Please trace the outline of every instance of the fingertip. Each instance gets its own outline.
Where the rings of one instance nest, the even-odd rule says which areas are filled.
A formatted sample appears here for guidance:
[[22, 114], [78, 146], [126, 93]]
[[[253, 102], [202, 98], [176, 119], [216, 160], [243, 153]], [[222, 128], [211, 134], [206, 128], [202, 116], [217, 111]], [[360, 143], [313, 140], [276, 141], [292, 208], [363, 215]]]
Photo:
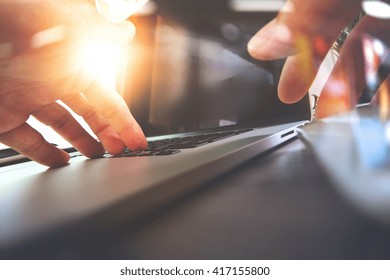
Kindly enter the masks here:
[[146, 149], [148, 147], [148, 143], [145, 135], [143, 131], [139, 125], [138, 124], [138, 129], [136, 134], [137, 138], [137, 145], [142, 149]]
[[259, 60], [264, 58], [265, 54], [262, 51], [263, 44], [267, 41], [265, 40], [259, 36], [255, 35], [249, 42], [247, 46], [247, 49], [250, 55], [254, 58], [259, 59]]
[[70, 159], [70, 157], [68, 153], [64, 151], [58, 149], [58, 153], [52, 153], [52, 157], [51, 157], [46, 161], [39, 162], [39, 160], [36, 161], [51, 168], [58, 168], [63, 167], [67, 165]]
[[279, 99], [283, 102], [287, 104], [292, 104], [300, 101], [308, 92], [315, 78], [317, 71], [315, 67], [312, 63], [301, 56], [297, 55], [288, 58], [285, 63], [281, 74], [280, 79], [278, 86], [278, 93]]
[[281, 102], [282, 101], [284, 103], [289, 105], [294, 104], [300, 101], [303, 97], [304, 96], [297, 98], [291, 98], [291, 96], [280, 94], [278, 96]]
[[295, 45], [293, 44], [293, 40], [292, 33], [288, 27], [284, 24], [278, 23], [274, 20], [261, 29], [257, 34], [252, 37], [247, 46], [247, 49], [249, 53], [253, 58], [261, 60], [271, 60], [283, 58], [291, 55], [295, 53]]
[[288, 79], [290, 78], [283, 78], [283, 74], [282, 77], [278, 86], [278, 96], [280, 100], [281, 101], [286, 104], [293, 104], [298, 102], [306, 95], [307, 91], [306, 86], [299, 81]]
[[63, 167], [67, 165], [70, 159], [70, 157], [68, 153], [49, 144], [45, 148], [44, 146], [44, 150], [38, 154], [26, 155], [27, 157], [36, 162], [50, 168], [58, 168]]
[[126, 147], [122, 140], [121, 140], [117, 137], [110, 137], [110, 138], [105, 140], [105, 147], [108, 153], [113, 155], [117, 155], [122, 153], [125, 149]]
[[127, 136], [122, 137], [122, 139], [126, 145], [130, 150], [145, 150], [148, 146], [148, 144], [145, 136], [140, 128], [135, 131], [133, 130], [128, 132]]
[[286, 86], [286, 84], [282, 83], [281, 83], [278, 88], [278, 96], [280, 100], [281, 101], [286, 104], [293, 104], [299, 102], [307, 93], [307, 91], [302, 89], [298, 87], [290, 86]]
[[125, 145], [118, 135], [112, 128], [108, 126], [108, 127], [98, 133], [97, 134], [97, 135], [100, 140], [103, 147], [103, 150], [107, 151], [110, 154], [115, 155], [120, 154], [124, 151], [126, 147]]
[[140, 148], [141, 149], [143, 150], [147, 148], [148, 147], [148, 143], [146, 137], [142, 134], [143, 135], [139, 136], [138, 141], [138, 143], [137, 143]]
[[133, 138], [129, 144], [129, 148], [132, 150], [145, 150], [148, 146], [146, 139], [144, 136], [138, 136], [138, 135], [134, 137]]
[[89, 158], [93, 159], [94, 158], [100, 158], [105, 154], [105, 150], [103, 146], [99, 143], [99, 147], [98, 145], [95, 149], [91, 150], [87, 153], [84, 155], [87, 156]]

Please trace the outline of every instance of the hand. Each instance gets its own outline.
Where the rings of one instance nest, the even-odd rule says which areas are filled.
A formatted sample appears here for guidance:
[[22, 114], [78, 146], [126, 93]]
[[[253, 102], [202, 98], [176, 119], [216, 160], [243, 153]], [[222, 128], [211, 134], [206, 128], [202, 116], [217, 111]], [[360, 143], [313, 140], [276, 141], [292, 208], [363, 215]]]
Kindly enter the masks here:
[[[361, 1], [355, 0], [327, 0], [321, 1], [299, 0], [290, 0], [275, 19], [257, 33], [248, 45], [248, 50], [254, 58], [265, 60], [277, 59], [289, 56], [283, 69], [278, 91], [280, 99], [287, 103], [293, 103], [299, 101], [308, 91], [318, 72], [319, 67], [331, 47], [343, 29], [358, 15], [361, 9]], [[390, 25], [389, 20], [383, 20], [367, 16], [360, 22], [347, 39], [341, 51], [340, 56], [327, 83], [322, 91], [320, 101], [316, 110], [317, 117], [322, 117], [345, 110], [356, 103], [356, 97], [365, 86], [364, 63], [364, 57], [362, 49], [362, 34], [368, 34], [383, 40], [388, 46], [390, 39], [388, 35]]]
[[[106, 82], [108, 73], [99, 70], [106, 68], [104, 63], [111, 64], [110, 53], [100, 53], [93, 55], [99, 48], [96, 44], [101, 43], [116, 46], [126, 46], [135, 30], [112, 24], [97, 13], [94, 6], [88, 0], [32, 0], [28, 1], [0, 0], [0, 141], [39, 163], [49, 166], [63, 166], [69, 161], [69, 155], [45, 141], [41, 135], [25, 122], [31, 115], [54, 129], [83, 154], [91, 158], [102, 156], [106, 150], [113, 154], [120, 153], [126, 146], [133, 150], [144, 149], [147, 144], [143, 132], [131, 114], [126, 104], [116, 91], [114, 86]], [[63, 107], [55, 101], [61, 100], [75, 112], [83, 117], [102, 143], [92, 138]]]

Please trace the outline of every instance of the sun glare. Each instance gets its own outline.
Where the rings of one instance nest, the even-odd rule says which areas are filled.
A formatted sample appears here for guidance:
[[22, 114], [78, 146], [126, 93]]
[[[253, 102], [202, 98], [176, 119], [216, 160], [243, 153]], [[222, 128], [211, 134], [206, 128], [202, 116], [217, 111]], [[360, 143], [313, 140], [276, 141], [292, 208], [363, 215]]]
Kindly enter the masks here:
[[104, 41], [92, 41], [94, 42], [89, 42], [83, 45], [81, 50], [82, 60], [84, 63], [84, 69], [88, 75], [95, 78], [99, 80], [103, 85], [111, 87], [115, 87], [116, 81], [116, 74], [123, 59], [125, 54], [123, 47], [110, 42]]

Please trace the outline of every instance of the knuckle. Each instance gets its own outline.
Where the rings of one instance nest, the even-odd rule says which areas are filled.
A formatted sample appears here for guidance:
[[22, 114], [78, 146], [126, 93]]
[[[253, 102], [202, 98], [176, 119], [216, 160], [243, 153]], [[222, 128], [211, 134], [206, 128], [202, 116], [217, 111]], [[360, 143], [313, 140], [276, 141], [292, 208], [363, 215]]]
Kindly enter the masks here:
[[9, 132], [18, 127], [27, 121], [29, 117], [29, 115], [17, 114], [12, 114], [10, 111], [10, 113], [3, 116], [4, 115], [0, 113], [0, 119], [5, 121], [1, 121], [0, 124], [0, 134], [4, 134]]
[[87, 120], [95, 117], [98, 113], [98, 112], [96, 108], [92, 106], [88, 106], [85, 110], [85, 111], [82, 116], [85, 120]]
[[69, 123], [70, 119], [70, 115], [66, 114], [68, 113], [63, 113], [60, 117], [56, 119], [49, 124], [52, 128], [56, 130], [60, 130], [66, 126]]
[[97, 135], [96, 136], [100, 137], [103, 132], [110, 127], [107, 123], [106, 123], [96, 128], [97, 129], [93, 132]]

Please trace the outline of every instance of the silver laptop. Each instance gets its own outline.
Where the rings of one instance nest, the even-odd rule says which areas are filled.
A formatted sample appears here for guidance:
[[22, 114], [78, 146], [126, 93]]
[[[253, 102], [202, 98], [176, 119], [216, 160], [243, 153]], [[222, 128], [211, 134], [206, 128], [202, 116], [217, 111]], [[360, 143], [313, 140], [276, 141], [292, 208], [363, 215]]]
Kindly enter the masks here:
[[131, 67], [124, 75], [123, 95], [148, 137], [149, 149], [141, 152], [127, 151], [119, 156], [107, 155], [103, 158], [90, 160], [82, 156], [76, 151], [68, 149], [72, 157], [69, 166], [56, 169], [49, 169], [21, 157], [10, 150], [3, 150], [0, 171], [0, 250], [46, 235], [55, 230], [93, 219], [97, 223], [109, 226], [121, 221], [128, 221], [170, 202], [208, 181], [229, 171], [243, 163], [296, 137], [296, 127], [312, 118], [308, 98], [295, 105], [285, 105], [278, 100], [276, 90], [282, 62], [256, 63], [250, 60], [246, 52], [246, 44], [250, 37], [259, 27], [257, 18], [243, 20], [241, 16], [223, 21], [189, 16], [184, 19], [150, 15], [137, 18], [138, 34], [130, 51]]

